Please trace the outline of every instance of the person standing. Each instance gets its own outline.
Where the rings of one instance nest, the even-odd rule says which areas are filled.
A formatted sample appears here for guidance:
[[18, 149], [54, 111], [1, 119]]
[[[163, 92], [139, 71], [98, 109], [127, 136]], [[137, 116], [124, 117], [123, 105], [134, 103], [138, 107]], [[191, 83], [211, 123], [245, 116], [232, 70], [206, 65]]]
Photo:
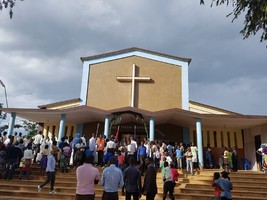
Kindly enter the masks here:
[[198, 155], [197, 157], [198, 153], [198, 148], [197, 147], [193, 142], [190, 148], [191, 148], [192, 155], [192, 159], [193, 169], [198, 169], [199, 168], [198, 163]]
[[43, 137], [42, 131], [39, 131], [37, 135], [35, 135], [32, 139], [34, 140], [33, 143], [35, 145], [34, 150], [34, 163], [36, 163], [37, 154], [40, 153], [40, 148], [42, 143]]
[[104, 152], [105, 144], [105, 140], [102, 136], [101, 133], [97, 141], [97, 145], [98, 157], [98, 163], [102, 168], [104, 165], [104, 160], [103, 162]]
[[131, 157], [129, 160], [129, 167], [126, 168], [124, 172], [124, 179], [126, 191], [126, 200], [131, 200], [131, 197], [132, 195], [134, 200], [138, 200], [141, 196], [141, 176], [140, 172], [136, 167], [136, 161], [134, 157]]
[[118, 200], [118, 189], [123, 187], [124, 184], [122, 171], [118, 168], [116, 167], [115, 162], [116, 164], [116, 159], [115, 157], [111, 157], [109, 161], [110, 166], [104, 169], [102, 175], [101, 180], [101, 184], [104, 188], [103, 194], [102, 196], [102, 200]]
[[222, 192], [221, 188], [216, 185], [215, 184], [216, 181], [219, 180], [220, 176], [219, 172], [215, 172], [213, 177], [212, 186], [214, 189], [214, 200], [221, 200], [221, 192]]
[[173, 194], [174, 190], [174, 186], [173, 181], [172, 173], [170, 168], [168, 162], [164, 162], [165, 171], [164, 178], [163, 177], [164, 182], [163, 191], [164, 189], [163, 196], [163, 200], [165, 200], [167, 196], [168, 192], [169, 194], [169, 198], [172, 200], [176, 199], [175, 198]]
[[186, 158], [186, 169], [187, 173], [189, 173], [189, 169], [190, 167], [190, 172], [193, 176], [193, 168], [192, 159], [193, 155], [192, 154], [191, 149], [189, 146], [188, 149], [186, 153], [184, 154]]
[[91, 138], [89, 140], [89, 148], [92, 152], [94, 156], [95, 160], [96, 158], [96, 141], [94, 133], [93, 133]]
[[157, 185], [156, 181], [157, 171], [153, 162], [153, 158], [146, 158], [146, 162], [148, 167], [147, 166], [147, 171], [145, 175], [144, 182], [142, 190], [143, 195], [147, 196], [146, 197], [146, 200], [154, 200], [155, 196], [157, 193]]
[[48, 157], [46, 170], [47, 176], [47, 178], [45, 182], [37, 187], [39, 192], [40, 191], [41, 191], [44, 186], [49, 183], [50, 183], [50, 192], [48, 193], [52, 194], [54, 194], [57, 192], [54, 189], [55, 180], [56, 176], [55, 175], [56, 161], [54, 156], [52, 155], [54, 154], [50, 154]]
[[233, 150], [232, 155], [233, 171], [233, 172], [237, 172], [238, 170], [238, 159], [237, 150], [234, 146]]
[[29, 174], [31, 170], [31, 165], [33, 156], [32, 152], [31, 145], [27, 145], [27, 149], [25, 150], [24, 151], [24, 155], [22, 159], [21, 159], [23, 163], [23, 165], [21, 169], [20, 168], [20, 172], [19, 179], [21, 179], [24, 171], [26, 173], [26, 177], [28, 181], [29, 179]]
[[146, 150], [146, 148], [144, 145], [144, 143], [145, 142], [141, 141], [141, 145], [138, 147], [137, 156], [137, 161], [141, 162], [140, 163], [140, 169], [142, 177], [144, 175], [145, 167]]
[[94, 184], [98, 184], [99, 180], [99, 173], [98, 169], [92, 166], [94, 162], [94, 156], [92, 155], [87, 155], [85, 159], [85, 163], [77, 168], [76, 171], [77, 186], [76, 187], [76, 200], [94, 200], [95, 196], [94, 188]]
[[224, 171], [222, 173], [222, 178], [219, 179], [215, 181], [215, 185], [221, 188], [222, 189], [221, 196], [221, 200], [232, 200], [232, 195], [231, 191], [233, 188], [232, 182], [230, 180], [229, 175], [228, 177], [229, 173]]
[[181, 169], [182, 171], [183, 165], [183, 159], [182, 161], [183, 158], [182, 151], [179, 146], [178, 146], [176, 150], [175, 151], [176, 156], [177, 160], [177, 169]]

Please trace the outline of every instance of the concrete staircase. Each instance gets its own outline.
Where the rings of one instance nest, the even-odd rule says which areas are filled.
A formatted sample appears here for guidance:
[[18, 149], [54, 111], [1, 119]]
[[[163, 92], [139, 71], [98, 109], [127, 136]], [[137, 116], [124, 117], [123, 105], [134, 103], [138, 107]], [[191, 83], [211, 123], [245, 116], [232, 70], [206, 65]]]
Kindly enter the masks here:
[[[38, 166], [34, 166], [29, 180], [24, 179], [20, 180], [18, 178], [18, 171], [12, 180], [6, 180], [0, 179], [0, 199], [3, 200], [45, 200], [49, 199], [54, 200], [60, 199], [71, 200], [75, 199], [76, 181], [75, 170], [72, 170], [68, 173], [57, 172], [55, 186], [56, 194], [49, 194], [49, 185], [45, 186], [42, 191], [38, 192], [37, 189], [37, 185], [41, 184], [45, 180], [46, 176], [40, 176], [40, 171]], [[211, 185], [213, 174], [216, 170], [206, 170], [197, 173], [193, 176], [184, 174], [182, 171], [179, 171], [180, 175], [178, 183], [175, 188], [175, 199], [194, 199], [209, 200], [213, 199], [213, 189]], [[267, 175], [258, 172], [240, 171], [235, 173], [231, 173], [230, 177], [235, 189], [232, 191], [233, 199], [238, 200], [247, 199], [260, 200], [267, 199], [267, 185], [263, 185], [267, 182]], [[158, 193], [155, 199], [162, 199], [163, 191], [163, 184], [162, 182], [161, 173], [158, 173], [157, 179]], [[96, 198], [94, 199], [101, 199], [103, 188], [100, 184], [95, 186]], [[125, 196], [120, 195], [120, 200], [125, 199]], [[145, 196], [142, 196], [141, 200], [145, 200]], [[99, 167], [100, 173], [102, 171]]]

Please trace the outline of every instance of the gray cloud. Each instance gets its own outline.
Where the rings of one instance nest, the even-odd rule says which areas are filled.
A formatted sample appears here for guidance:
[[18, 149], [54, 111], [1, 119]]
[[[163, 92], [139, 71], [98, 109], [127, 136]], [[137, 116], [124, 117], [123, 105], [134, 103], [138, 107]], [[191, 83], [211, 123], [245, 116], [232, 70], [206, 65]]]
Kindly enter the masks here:
[[[224, 17], [231, 11], [231, 7], [222, 6], [211, 8], [207, 5], [201, 7], [198, 1], [177, 1], [173, 0], [167, 1], [152, 0], [142, 1], [119, 0], [101, 1], [97, 0], [85, 1], [57, 0], [59, 1], [48, 0], [44, 2], [27, 0], [22, 2], [18, 1], [14, 10], [14, 18], [9, 21], [7, 11], [3, 11], [0, 15], [0, 78], [7, 85], [10, 107], [35, 107], [39, 105], [79, 97], [82, 67], [79, 57], [93, 55], [135, 46], [147, 49], [182, 57], [189, 57], [193, 59], [189, 67], [190, 97], [193, 100], [246, 114], [267, 114], [267, 110], [264, 106], [266, 97], [266, 51], [265, 44], [258, 42], [260, 37], [253, 37], [247, 40], [242, 40], [242, 35], [238, 34], [243, 25], [241, 19], [231, 24], [231, 19]], [[0, 102], [4, 93], [0, 89]]]

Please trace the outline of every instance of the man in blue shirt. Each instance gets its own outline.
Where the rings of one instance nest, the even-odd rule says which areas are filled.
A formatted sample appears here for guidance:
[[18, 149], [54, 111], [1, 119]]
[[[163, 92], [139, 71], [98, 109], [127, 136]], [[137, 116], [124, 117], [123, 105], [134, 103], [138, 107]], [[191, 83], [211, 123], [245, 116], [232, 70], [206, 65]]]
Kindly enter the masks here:
[[116, 167], [115, 162], [116, 164], [116, 159], [115, 157], [111, 157], [109, 161], [110, 166], [104, 169], [102, 174], [101, 181], [101, 185], [104, 186], [104, 192], [103, 190], [102, 200], [118, 200], [118, 189], [123, 187], [124, 184], [122, 172], [119, 168]]
[[146, 147], [144, 146], [144, 142], [142, 141], [140, 146], [138, 147], [137, 156], [137, 161], [141, 162], [140, 163], [140, 168], [141, 174], [143, 177], [143, 174], [145, 169], [145, 165], [146, 151]]
[[57, 193], [56, 192], [54, 189], [55, 179], [55, 172], [56, 162], [55, 158], [51, 153], [48, 157], [46, 170], [47, 176], [47, 178], [45, 182], [37, 187], [39, 192], [40, 191], [41, 191], [44, 186], [50, 182], [50, 192], [48, 193], [53, 194]]
[[177, 167], [178, 169], [182, 169], [183, 168], [182, 164], [183, 162], [182, 158], [183, 160], [182, 149], [181, 150], [179, 146], [178, 146], [175, 152], [176, 153], [177, 163]]

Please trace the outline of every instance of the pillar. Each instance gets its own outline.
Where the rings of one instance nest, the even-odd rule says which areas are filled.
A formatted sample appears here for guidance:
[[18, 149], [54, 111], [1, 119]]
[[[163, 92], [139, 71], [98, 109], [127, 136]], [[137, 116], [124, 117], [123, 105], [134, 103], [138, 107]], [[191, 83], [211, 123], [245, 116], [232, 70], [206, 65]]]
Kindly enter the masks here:
[[105, 119], [104, 134], [106, 137], [107, 139], [109, 136], [109, 116], [106, 116]]
[[198, 157], [199, 165], [200, 169], [203, 169], [204, 167], [203, 149], [202, 134], [201, 119], [199, 118], [197, 118], [196, 125], [197, 142], [198, 153]]
[[8, 128], [8, 135], [12, 135], [13, 134], [14, 124], [15, 126], [16, 113], [12, 112], [11, 111], [11, 115]]
[[154, 126], [155, 122], [153, 117], [150, 117], [149, 126], [149, 139], [150, 141], [154, 141], [154, 134], [155, 136]]
[[58, 140], [59, 141], [61, 141], [61, 139], [64, 135], [65, 128], [66, 118], [66, 114], [61, 114], [61, 118], [59, 127]]

